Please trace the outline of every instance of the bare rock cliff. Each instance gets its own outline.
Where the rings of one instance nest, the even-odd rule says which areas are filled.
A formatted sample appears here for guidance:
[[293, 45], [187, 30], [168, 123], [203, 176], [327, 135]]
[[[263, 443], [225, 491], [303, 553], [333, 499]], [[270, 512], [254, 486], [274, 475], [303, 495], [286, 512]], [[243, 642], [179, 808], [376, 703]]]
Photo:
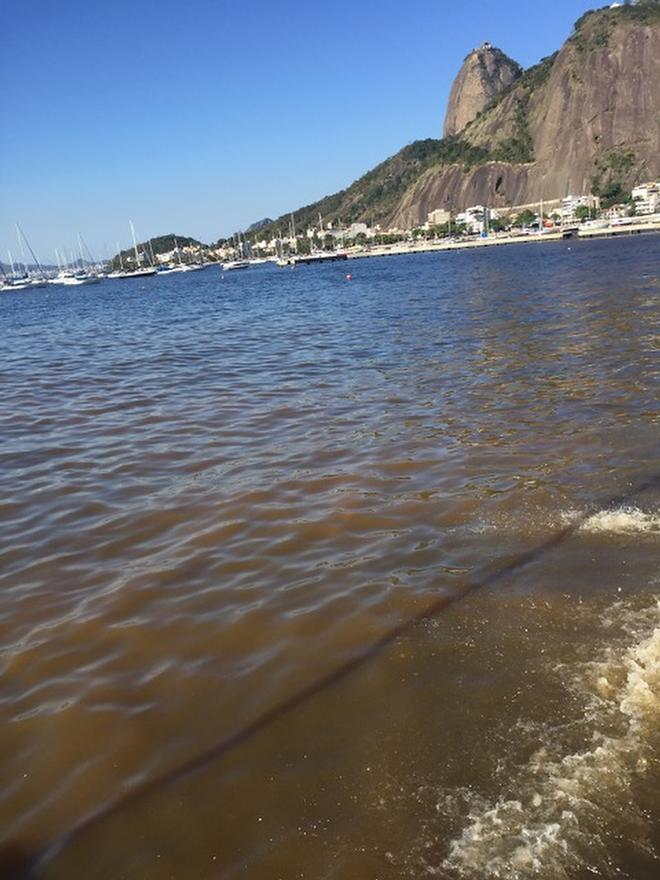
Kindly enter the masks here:
[[617, 21], [618, 10], [608, 10], [609, 15], [587, 21], [579, 33], [565, 44], [550, 67], [545, 81], [537, 88], [527, 89], [521, 84], [495, 108], [475, 122], [464, 135], [470, 143], [496, 149], [511, 132], [512, 120], [519, 119], [518, 128], [524, 128], [531, 141], [530, 202], [543, 196], [560, 197], [570, 190], [581, 193], [589, 192], [594, 179], [615, 153], [623, 164], [621, 181], [630, 186], [635, 180], [660, 174], [660, 17], [657, 24]]
[[488, 153], [484, 161], [470, 168], [461, 165], [437, 166], [425, 172], [409, 189], [388, 221], [395, 226], [406, 226], [425, 221], [428, 211], [442, 207], [459, 209], [475, 203], [496, 206], [528, 204], [575, 194], [594, 192], [598, 194], [628, 190], [638, 181], [660, 177], [660, 2], [647, 0], [635, 6], [607, 9], [587, 14], [578, 24], [575, 32], [558, 53], [523, 74], [461, 131], [461, 140]]
[[[315, 224], [320, 213], [326, 221], [379, 223], [384, 228], [408, 228], [425, 222], [429, 212], [440, 207], [456, 210], [479, 204], [498, 208], [551, 202], [567, 195], [596, 194], [606, 206], [627, 199], [635, 183], [660, 178], [660, 0], [637, 0], [631, 4], [588, 12], [577, 22], [573, 34], [557, 53], [524, 72], [498, 50], [485, 46], [469, 55], [451, 91], [444, 140], [426, 139], [408, 145], [345, 189], [297, 211], [294, 218], [299, 229]], [[267, 227], [274, 234], [289, 223], [289, 214]]]
[[481, 47], [474, 50], [467, 56], [451, 90], [444, 126], [444, 137], [458, 134], [498, 95], [520, 77], [523, 68], [499, 50], [486, 43]]

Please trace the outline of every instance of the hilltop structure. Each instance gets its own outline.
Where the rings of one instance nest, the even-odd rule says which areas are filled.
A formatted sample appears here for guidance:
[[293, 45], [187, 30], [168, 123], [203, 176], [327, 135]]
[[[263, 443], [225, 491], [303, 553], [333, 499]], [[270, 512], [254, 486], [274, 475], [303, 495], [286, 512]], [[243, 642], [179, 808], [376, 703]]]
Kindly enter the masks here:
[[454, 82], [449, 99], [444, 126], [444, 137], [456, 135], [460, 132], [481, 113], [488, 104], [522, 75], [522, 67], [500, 50], [485, 42], [482, 46], [473, 50], [466, 58]]

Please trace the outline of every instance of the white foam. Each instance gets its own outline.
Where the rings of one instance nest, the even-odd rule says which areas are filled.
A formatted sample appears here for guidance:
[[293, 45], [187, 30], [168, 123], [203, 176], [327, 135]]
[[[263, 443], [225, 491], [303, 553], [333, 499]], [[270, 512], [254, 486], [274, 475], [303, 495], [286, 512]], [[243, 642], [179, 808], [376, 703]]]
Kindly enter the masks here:
[[614, 818], [618, 826], [631, 829], [631, 839], [636, 839], [634, 828], [644, 822], [636, 810], [630, 788], [638, 775], [647, 773], [652, 755], [652, 740], [660, 728], [660, 601], [641, 612], [630, 612], [620, 603], [611, 609], [613, 616], [626, 617], [629, 642], [618, 649], [609, 644], [604, 647], [602, 661], [577, 665], [569, 670], [570, 686], [580, 686], [587, 705], [585, 733], [591, 731], [591, 739], [581, 751], [563, 752], [562, 731], [548, 730], [544, 738], [547, 745], [537, 751], [512, 782], [517, 794], [489, 804], [468, 792], [468, 812], [459, 835], [452, 841], [442, 867], [449, 875], [482, 880], [529, 880], [541, 877], [545, 880], [568, 880], [578, 869], [591, 871], [598, 876], [609, 876], [608, 829]]
[[[635, 534], [648, 533], [660, 533], [660, 515], [656, 512], [646, 512], [638, 508], [626, 506], [610, 510], [602, 510], [588, 517], [579, 527], [580, 532], [597, 533]], [[562, 520], [566, 523], [573, 522], [580, 514], [575, 511], [568, 511], [562, 515]]]

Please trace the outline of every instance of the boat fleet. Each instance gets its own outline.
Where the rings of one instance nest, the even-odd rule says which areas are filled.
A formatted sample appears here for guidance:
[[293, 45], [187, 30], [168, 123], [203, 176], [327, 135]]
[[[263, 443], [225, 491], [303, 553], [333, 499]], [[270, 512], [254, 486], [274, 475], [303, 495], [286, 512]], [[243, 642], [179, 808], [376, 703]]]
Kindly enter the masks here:
[[[126, 251], [122, 251], [117, 242], [117, 260], [103, 265], [95, 261], [81, 235], [78, 235], [79, 256], [74, 259], [69, 253], [64, 257], [56, 250], [57, 272], [52, 268], [44, 269], [40, 263], [20, 226], [16, 223], [16, 228], [22, 260], [16, 264], [9, 251], [9, 272], [0, 264], [0, 292], [32, 290], [49, 286], [77, 287], [99, 284], [102, 280], [133, 279], [199, 271], [218, 263], [204, 262], [200, 252], [198, 261], [185, 261], [174, 236], [174, 249], [170, 254], [168, 263], [160, 263], [156, 258], [151, 240], [147, 245], [138, 245], [133, 222], [129, 221], [133, 244], [133, 254], [125, 259]], [[261, 263], [274, 262], [277, 266], [294, 268], [300, 264], [323, 263], [347, 259], [347, 254], [338, 252], [313, 252], [307, 255], [285, 254], [281, 248], [276, 256], [264, 258], [247, 257], [245, 243], [238, 234], [233, 259], [220, 264], [222, 274], [239, 270], [244, 270]], [[33, 262], [28, 267], [27, 249]]]
[[[16, 263], [9, 251], [9, 273], [1, 267], [0, 292], [33, 290], [53, 285], [77, 287], [98, 284], [103, 280], [130, 279], [199, 271], [215, 264], [204, 262], [185, 262], [175, 237], [174, 261], [166, 264], [158, 264], [150, 242], [151, 253], [140, 253], [133, 225], [130, 221], [134, 255], [128, 266], [124, 264], [123, 253], [117, 244], [119, 268], [105, 268], [94, 260], [81, 235], [78, 236], [80, 257], [63, 259], [56, 249], [57, 273], [53, 274], [42, 267], [21, 227], [17, 223], [16, 228], [22, 260]], [[33, 263], [28, 267], [26, 248]]]

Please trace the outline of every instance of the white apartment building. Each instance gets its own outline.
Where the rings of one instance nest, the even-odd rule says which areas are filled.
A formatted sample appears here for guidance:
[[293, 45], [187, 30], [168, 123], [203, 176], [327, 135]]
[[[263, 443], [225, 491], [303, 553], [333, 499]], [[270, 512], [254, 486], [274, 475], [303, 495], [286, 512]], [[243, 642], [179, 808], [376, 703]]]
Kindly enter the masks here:
[[641, 215], [645, 215], [654, 214], [660, 211], [660, 182], [655, 181], [639, 185], [632, 190], [632, 197], [635, 202], [636, 214]]
[[488, 231], [488, 225], [491, 220], [499, 218], [499, 212], [484, 206], [473, 206], [460, 213], [456, 217], [457, 224], [465, 224], [468, 232], [474, 234], [478, 234]]
[[578, 196], [570, 195], [561, 200], [561, 207], [560, 212], [563, 223], [575, 220], [575, 214], [578, 207], [587, 207], [595, 212], [599, 207], [599, 202], [598, 198], [592, 195], [582, 195]]
[[477, 234], [483, 231], [484, 227], [485, 209], [483, 206], [473, 206], [458, 214], [456, 218], [458, 224], [464, 224], [469, 233]]

